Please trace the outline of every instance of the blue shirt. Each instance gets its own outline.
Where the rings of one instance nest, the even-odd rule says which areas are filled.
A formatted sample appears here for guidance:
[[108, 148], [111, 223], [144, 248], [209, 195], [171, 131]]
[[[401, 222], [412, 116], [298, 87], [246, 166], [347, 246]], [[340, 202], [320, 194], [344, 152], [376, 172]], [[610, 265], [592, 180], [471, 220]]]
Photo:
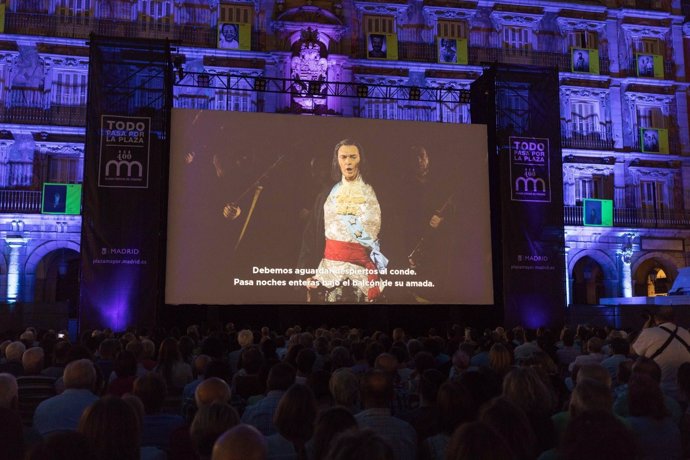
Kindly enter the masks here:
[[284, 391], [273, 390], [268, 392], [266, 396], [255, 404], [247, 407], [242, 415], [241, 422], [254, 426], [265, 436], [269, 436], [276, 433], [276, 429], [273, 423], [273, 416]]
[[77, 429], [79, 421], [84, 410], [100, 398], [89, 390], [83, 389], [66, 389], [63, 393], [48, 399], [40, 403], [36, 409], [33, 419], [33, 426], [44, 437], [48, 434], [57, 431], [73, 431]]
[[382, 437], [392, 447], [395, 460], [415, 460], [417, 448], [417, 434], [410, 424], [391, 415], [390, 409], [380, 408], [372, 408], [361, 411], [354, 416], [357, 421], [360, 429], [368, 428], [372, 430]]

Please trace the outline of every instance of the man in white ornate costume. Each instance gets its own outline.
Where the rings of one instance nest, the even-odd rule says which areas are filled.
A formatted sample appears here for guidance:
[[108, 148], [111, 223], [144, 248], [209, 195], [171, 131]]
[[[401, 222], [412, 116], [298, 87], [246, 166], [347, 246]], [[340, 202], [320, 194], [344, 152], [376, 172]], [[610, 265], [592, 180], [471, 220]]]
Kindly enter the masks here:
[[353, 140], [345, 139], [335, 146], [332, 167], [333, 180], [341, 179], [331, 189], [318, 195], [311, 219], [305, 229], [299, 267], [312, 268], [320, 260], [314, 274], [308, 280], [308, 297], [314, 296], [319, 289], [324, 294], [320, 300], [328, 302], [373, 302], [379, 297], [383, 288], [379, 274], [384, 273], [388, 262], [380, 251], [378, 237], [381, 225], [381, 210], [374, 190], [364, 179], [366, 164], [361, 148]]

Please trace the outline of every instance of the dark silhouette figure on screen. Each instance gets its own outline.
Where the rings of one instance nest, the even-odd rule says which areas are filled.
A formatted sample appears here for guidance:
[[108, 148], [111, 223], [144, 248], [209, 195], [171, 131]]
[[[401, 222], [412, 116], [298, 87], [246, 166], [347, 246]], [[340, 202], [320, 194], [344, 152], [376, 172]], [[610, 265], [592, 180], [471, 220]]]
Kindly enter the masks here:
[[587, 224], [592, 225], [602, 225], [601, 210], [601, 203], [597, 201], [586, 201], [587, 217]]
[[638, 76], [645, 77], [654, 77], [654, 65], [653, 56], [645, 55], [640, 55], [638, 58]]

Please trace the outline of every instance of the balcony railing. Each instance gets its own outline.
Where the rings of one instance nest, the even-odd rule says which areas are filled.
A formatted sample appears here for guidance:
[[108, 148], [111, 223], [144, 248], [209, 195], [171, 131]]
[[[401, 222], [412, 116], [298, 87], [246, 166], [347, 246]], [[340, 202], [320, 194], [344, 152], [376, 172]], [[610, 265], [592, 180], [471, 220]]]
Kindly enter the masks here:
[[19, 106], [11, 107], [0, 107], [0, 119], [3, 123], [34, 124], [42, 124], [62, 126], [85, 126], [86, 120], [86, 106], [65, 106], [53, 105], [49, 109], [45, 109], [38, 107], [23, 107]]
[[[632, 208], [614, 208], [613, 227], [648, 228], [686, 228], [690, 227], [690, 211], [678, 211]], [[564, 221], [565, 225], [583, 226], [583, 206], [564, 206]]]
[[561, 120], [561, 133], [562, 147], [567, 148], [601, 150], [612, 150], [614, 146], [612, 137], [610, 124], [604, 123], [599, 123], [596, 129], [586, 133], [579, 132], [576, 128], [576, 124], [571, 121]]
[[0, 213], [40, 213], [41, 209], [41, 191], [25, 190], [0, 190]]
[[[206, 25], [181, 25], [162, 22], [129, 22], [125, 21], [91, 18], [83, 18], [79, 21], [57, 16], [37, 13], [6, 12], [5, 31], [9, 33], [50, 36], [87, 39], [91, 32], [101, 35], [134, 38], [153, 38], [180, 41], [185, 45], [212, 48], [216, 47], [217, 39], [217, 28]], [[251, 50], [265, 50], [265, 33], [260, 31], [252, 31]]]
[[[511, 49], [470, 46], [468, 52], [468, 65], [481, 65], [487, 63], [495, 63], [529, 65], [544, 67], [556, 67], [562, 71], [570, 71], [570, 54], [517, 49]], [[400, 42], [398, 44], [398, 60], [403, 61], [422, 62], [433, 63], [438, 62], [437, 47], [435, 43]], [[367, 57], [367, 45], [364, 39], [358, 39], [353, 48], [353, 56], [362, 59]], [[600, 56], [600, 73], [609, 74], [609, 59]]]

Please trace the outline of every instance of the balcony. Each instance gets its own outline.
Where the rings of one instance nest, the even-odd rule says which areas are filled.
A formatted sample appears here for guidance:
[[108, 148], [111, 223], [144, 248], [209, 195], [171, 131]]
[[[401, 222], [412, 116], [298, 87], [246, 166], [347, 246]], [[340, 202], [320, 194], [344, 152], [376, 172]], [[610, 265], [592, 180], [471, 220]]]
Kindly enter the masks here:
[[598, 123], [597, 128], [586, 133], [582, 133], [576, 128], [576, 124], [571, 121], [561, 120], [561, 134], [562, 148], [584, 149], [593, 150], [612, 150], [614, 147], [611, 131], [611, 127], [610, 123]]
[[27, 190], [0, 190], [0, 213], [20, 213], [35, 214], [41, 212], [41, 191]]
[[0, 120], [4, 123], [31, 124], [40, 124], [62, 126], [85, 126], [86, 122], [86, 106], [63, 106], [53, 105], [48, 110], [38, 107], [23, 107], [19, 106], [11, 107], [0, 107]]
[[[217, 28], [206, 25], [185, 25], [171, 24], [167, 22], [130, 22], [118, 20], [101, 19], [89, 17], [63, 17], [38, 13], [7, 12], [5, 22], [5, 33], [87, 39], [92, 32], [100, 35], [118, 37], [168, 39], [175, 41], [180, 41], [183, 45], [215, 48], [217, 41]], [[264, 50], [266, 41], [264, 31], [252, 31], [251, 50]]]
[[[652, 210], [637, 208], [615, 208], [614, 211], [613, 227], [642, 228], [679, 228], [686, 229], [690, 228], [690, 211]], [[583, 206], [564, 206], [564, 225], [583, 226]]]

